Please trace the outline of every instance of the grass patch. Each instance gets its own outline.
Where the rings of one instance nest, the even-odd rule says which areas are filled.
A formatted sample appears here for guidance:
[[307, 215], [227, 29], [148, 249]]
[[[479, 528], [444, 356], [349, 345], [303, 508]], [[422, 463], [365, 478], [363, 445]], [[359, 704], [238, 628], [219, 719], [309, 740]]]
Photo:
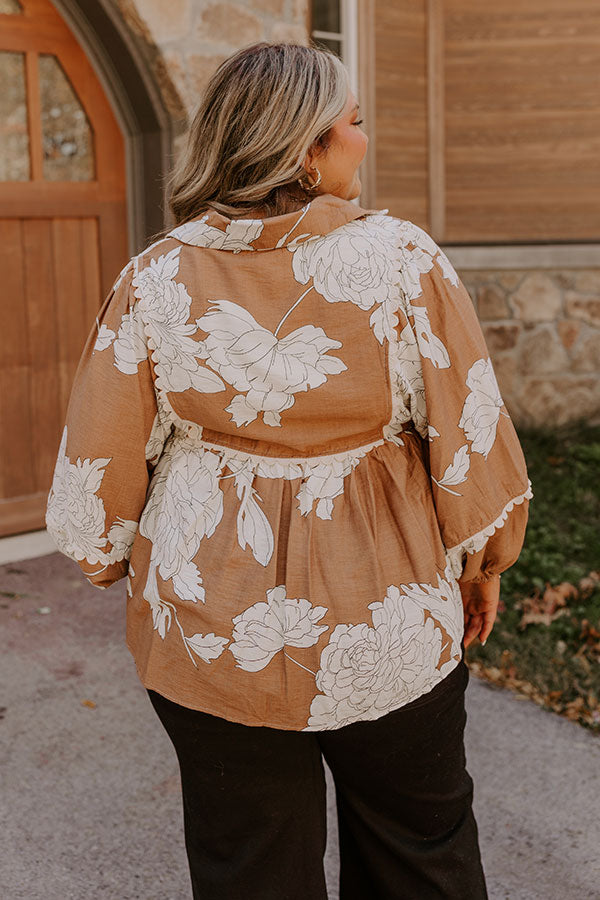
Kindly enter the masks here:
[[477, 674], [526, 694], [540, 704], [600, 732], [600, 581], [595, 579], [600, 569], [600, 428], [579, 423], [548, 431], [519, 429], [519, 434], [534, 492], [524, 546], [518, 562], [503, 574], [500, 606], [497, 621], [484, 648], [476, 641], [468, 647], [466, 656], [470, 666]]

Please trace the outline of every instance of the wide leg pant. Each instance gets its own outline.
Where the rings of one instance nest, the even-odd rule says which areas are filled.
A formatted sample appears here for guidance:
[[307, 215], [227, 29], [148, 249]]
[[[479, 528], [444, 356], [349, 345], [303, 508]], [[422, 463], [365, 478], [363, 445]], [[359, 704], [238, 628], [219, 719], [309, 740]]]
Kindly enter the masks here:
[[466, 717], [463, 695], [470, 675], [464, 660], [428, 694], [375, 721], [355, 723], [334, 731], [298, 732], [242, 725], [177, 705], [151, 690], [147, 693], [175, 747], [181, 769], [185, 838], [195, 900], [327, 900], [322, 860], [326, 841], [326, 801], [322, 755], [327, 761], [336, 783], [341, 867], [339, 900], [486, 900], [487, 895], [472, 804], [473, 782], [465, 767], [464, 732]]

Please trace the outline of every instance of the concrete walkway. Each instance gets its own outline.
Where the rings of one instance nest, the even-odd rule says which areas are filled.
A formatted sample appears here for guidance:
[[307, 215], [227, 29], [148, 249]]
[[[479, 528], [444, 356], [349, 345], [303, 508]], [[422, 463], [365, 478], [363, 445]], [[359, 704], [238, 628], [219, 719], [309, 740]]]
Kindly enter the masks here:
[[[0, 862], [0, 897], [9, 900], [187, 900], [191, 898], [183, 843], [178, 773], [174, 751], [156, 719], [124, 643], [124, 580], [102, 593], [86, 583], [75, 564], [58, 553], [0, 565], [0, 621], [3, 627], [0, 678], [4, 711], [0, 726], [2, 736]], [[490, 900], [600, 900], [600, 740], [577, 725], [472, 677], [468, 689], [467, 761], [475, 783], [475, 806]], [[326, 860], [331, 898], [337, 898], [334, 827]]]

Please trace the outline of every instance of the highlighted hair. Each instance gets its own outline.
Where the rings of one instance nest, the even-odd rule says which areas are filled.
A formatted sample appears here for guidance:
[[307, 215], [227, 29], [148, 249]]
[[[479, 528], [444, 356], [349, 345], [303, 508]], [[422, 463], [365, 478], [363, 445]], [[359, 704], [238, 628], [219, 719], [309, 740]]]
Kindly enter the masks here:
[[222, 62], [210, 79], [192, 123], [187, 143], [170, 179], [170, 207], [177, 225], [211, 209], [230, 217], [259, 208], [269, 215], [282, 214], [291, 202], [307, 202], [313, 196], [298, 183], [298, 178], [306, 174], [302, 164], [309, 149], [326, 150], [330, 143], [329, 130], [345, 109], [349, 87], [347, 71], [339, 58], [327, 50], [298, 44], [261, 42], [242, 49]]

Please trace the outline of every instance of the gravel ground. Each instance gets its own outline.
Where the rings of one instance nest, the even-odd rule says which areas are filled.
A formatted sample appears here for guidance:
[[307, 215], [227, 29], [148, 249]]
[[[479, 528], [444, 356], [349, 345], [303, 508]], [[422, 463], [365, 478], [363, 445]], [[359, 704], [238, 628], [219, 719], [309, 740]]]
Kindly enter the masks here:
[[[5, 900], [183, 900], [191, 899], [182, 834], [179, 781], [175, 753], [155, 717], [124, 643], [124, 580], [102, 593], [86, 583], [73, 562], [56, 553], [0, 566], [0, 616], [4, 646], [0, 661], [2, 758], [0, 857], [0, 896]], [[600, 739], [573, 723], [472, 677], [467, 692], [467, 762], [475, 783], [475, 807], [490, 900], [600, 900]], [[326, 866], [331, 900], [337, 900], [335, 828], [332, 815]]]

